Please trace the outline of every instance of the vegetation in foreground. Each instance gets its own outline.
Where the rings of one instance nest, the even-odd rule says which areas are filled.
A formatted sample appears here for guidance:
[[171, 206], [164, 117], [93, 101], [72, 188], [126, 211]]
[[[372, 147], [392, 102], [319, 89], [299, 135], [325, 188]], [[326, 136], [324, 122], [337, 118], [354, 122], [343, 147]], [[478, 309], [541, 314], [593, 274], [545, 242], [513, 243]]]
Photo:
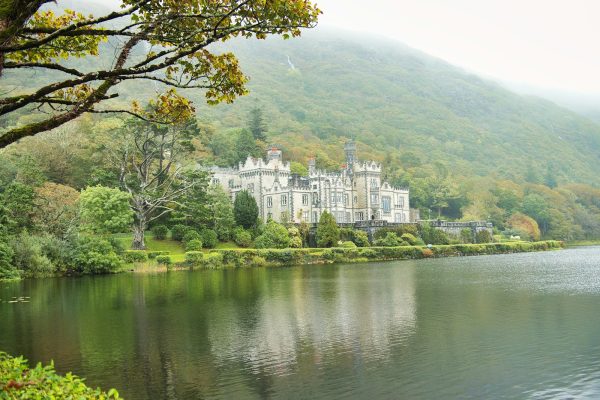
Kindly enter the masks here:
[[84, 400], [88, 399], [101, 400], [120, 399], [118, 392], [114, 389], [104, 392], [98, 388], [94, 389], [86, 386], [82, 379], [70, 373], [63, 376], [59, 375], [55, 372], [53, 364], [45, 366], [39, 363], [33, 368], [29, 367], [26, 360], [21, 357], [12, 357], [0, 351], [0, 399], [73, 399]]

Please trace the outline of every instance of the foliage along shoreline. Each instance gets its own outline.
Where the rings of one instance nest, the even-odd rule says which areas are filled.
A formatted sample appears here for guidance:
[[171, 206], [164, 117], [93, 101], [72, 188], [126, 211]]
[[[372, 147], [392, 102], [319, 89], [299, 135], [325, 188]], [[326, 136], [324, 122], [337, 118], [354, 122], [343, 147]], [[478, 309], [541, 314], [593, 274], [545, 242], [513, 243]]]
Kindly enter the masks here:
[[106, 400], [112, 399], [117, 400], [121, 398], [115, 389], [111, 389], [105, 392], [98, 388], [94, 389], [87, 386], [82, 379], [70, 373], [63, 376], [56, 373], [53, 363], [45, 366], [39, 363], [31, 369], [24, 357], [13, 357], [0, 351], [0, 398], [15, 399], [29, 399], [33, 398], [54, 399], [72, 398]]
[[359, 263], [451, 257], [504, 254], [564, 249], [565, 245], [562, 241], [547, 240], [536, 242], [516, 242], [469, 244], [461, 244], [422, 246], [412, 246], [345, 248], [341, 247], [323, 248], [254, 249], [219, 249], [208, 252], [194, 251], [186, 252], [184, 261], [172, 262], [168, 256], [157, 260], [154, 265], [163, 269], [155, 269], [147, 268], [152, 265], [147, 262], [134, 262], [134, 267], [130, 272], [154, 272], [170, 270], [185, 270], [199, 268], [213, 269], [230, 268], [290, 266], [341, 263]]

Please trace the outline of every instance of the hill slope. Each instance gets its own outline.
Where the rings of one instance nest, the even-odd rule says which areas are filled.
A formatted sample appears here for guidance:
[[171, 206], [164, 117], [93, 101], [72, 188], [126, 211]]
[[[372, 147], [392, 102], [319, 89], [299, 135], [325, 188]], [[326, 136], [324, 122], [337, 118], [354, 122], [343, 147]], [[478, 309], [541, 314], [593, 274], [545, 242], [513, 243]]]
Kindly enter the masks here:
[[[439, 60], [393, 42], [372, 37], [364, 38], [326, 31], [305, 32], [301, 39], [289, 40], [271, 39], [264, 41], [239, 40], [222, 47], [238, 55], [243, 69], [251, 78], [249, 87], [252, 93], [233, 104], [214, 107], [199, 106], [199, 113], [225, 127], [243, 126], [247, 110], [258, 103], [266, 109], [272, 140], [296, 145], [299, 134], [308, 149], [313, 144], [337, 143], [340, 137], [354, 137], [368, 146], [362, 149], [380, 159], [387, 152], [401, 153], [411, 151], [425, 161], [443, 160], [454, 172], [464, 176], [497, 174], [518, 181], [532, 168], [541, 175], [550, 167], [560, 182], [599, 182], [600, 127], [590, 120], [542, 99], [517, 95], [492, 82], [485, 81]], [[294, 148], [294, 153], [304, 157], [309, 153]]]

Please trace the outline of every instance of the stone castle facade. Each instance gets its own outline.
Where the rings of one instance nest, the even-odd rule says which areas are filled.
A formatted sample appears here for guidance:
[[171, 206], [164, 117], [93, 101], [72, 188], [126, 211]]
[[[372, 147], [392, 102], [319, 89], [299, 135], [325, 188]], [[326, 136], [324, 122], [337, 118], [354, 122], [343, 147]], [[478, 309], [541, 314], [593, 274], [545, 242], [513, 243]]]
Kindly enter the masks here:
[[317, 169], [314, 158], [309, 161], [307, 178], [290, 173], [290, 162], [284, 162], [281, 150], [275, 147], [268, 149], [266, 160], [249, 157], [236, 168], [211, 167], [212, 177], [212, 184], [219, 184], [234, 198], [241, 190], [246, 190], [255, 198], [259, 208], [259, 216], [264, 222], [270, 218], [278, 222], [317, 223], [324, 210], [330, 212], [339, 224], [355, 224], [364, 221], [384, 221], [388, 223], [401, 223], [416, 222], [418, 216], [409, 209], [409, 190], [405, 188], [396, 188], [383, 181], [381, 165], [373, 161], [359, 161], [356, 156], [356, 144], [351, 141], [345, 144], [346, 163], [339, 171], [331, 172]]

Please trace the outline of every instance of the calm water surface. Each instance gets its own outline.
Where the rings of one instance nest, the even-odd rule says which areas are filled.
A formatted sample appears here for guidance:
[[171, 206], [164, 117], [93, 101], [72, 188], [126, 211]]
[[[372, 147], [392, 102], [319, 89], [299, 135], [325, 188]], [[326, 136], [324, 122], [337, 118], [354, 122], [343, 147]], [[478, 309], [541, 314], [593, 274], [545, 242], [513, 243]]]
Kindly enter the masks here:
[[[122, 275], [90, 278], [33, 280], [0, 285], [0, 350], [23, 355], [34, 362], [54, 359], [60, 372], [72, 370], [94, 386], [116, 387], [126, 399], [263, 399], [359, 399], [520, 398], [541, 399], [600, 398], [600, 247], [590, 247], [554, 252], [366, 264], [216, 271], [179, 272], [156, 275]], [[30, 303], [6, 303], [13, 296], [31, 296]]]

